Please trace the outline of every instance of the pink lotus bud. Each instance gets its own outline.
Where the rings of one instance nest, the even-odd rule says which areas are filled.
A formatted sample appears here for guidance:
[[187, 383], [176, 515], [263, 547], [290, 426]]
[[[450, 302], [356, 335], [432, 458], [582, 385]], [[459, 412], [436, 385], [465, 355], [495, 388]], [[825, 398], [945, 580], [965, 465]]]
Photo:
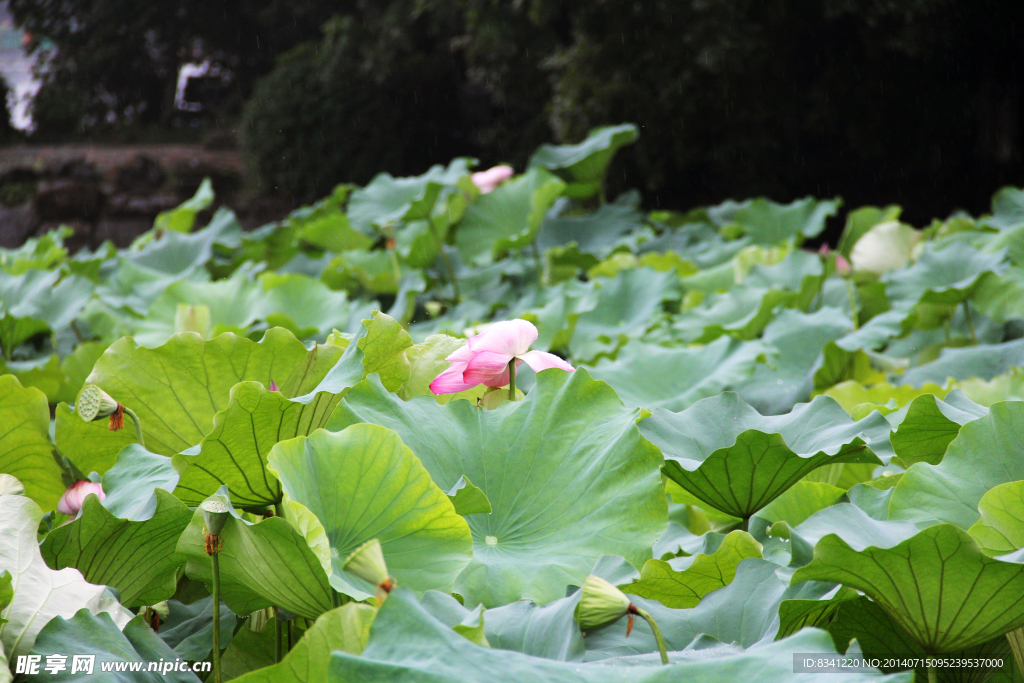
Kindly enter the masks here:
[[514, 169], [507, 165], [499, 165], [482, 172], [473, 173], [471, 177], [472, 182], [477, 186], [482, 194], [486, 194], [492, 191], [502, 183], [511, 178], [514, 173]]
[[852, 269], [850, 264], [847, 259], [842, 256], [841, 254], [837, 254], [836, 259], [836, 266], [838, 274], [844, 276], [849, 274]]
[[270, 391], [279, 391], [279, 389], [275, 382], [271, 380], [269, 388]]
[[89, 494], [96, 494], [101, 502], [105, 499], [105, 494], [100, 483], [96, 483], [86, 480], [79, 480], [65, 491], [58, 502], [57, 511], [62, 514], [71, 516], [76, 515], [81, 509], [85, 499]]

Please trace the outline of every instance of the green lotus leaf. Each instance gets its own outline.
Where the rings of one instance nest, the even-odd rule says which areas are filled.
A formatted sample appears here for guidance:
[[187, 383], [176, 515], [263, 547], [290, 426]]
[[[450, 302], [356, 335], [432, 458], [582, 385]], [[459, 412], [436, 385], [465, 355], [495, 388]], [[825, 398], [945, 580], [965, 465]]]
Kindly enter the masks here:
[[455, 485], [447, 494], [453, 505], [457, 514], [461, 515], [480, 514], [488, 514], [492, 512], [490, 502], [482, 491], [463, 476], [457, 481]]
[[961, 426], [986, 414], [987, 410], [971, 401], [959, 391], [949, 393], [944, 401], [931, 394], [922, 395], [912, 401], [902, 421], [890, 437], [893, 448], [906, 468], [918, 462], [924, 462], [934, 465], [941, 461], [949, 444], [958, 434]]
[[65, 456], [83, 473], [95, 472], [102, 474], [114, 466], [118, 454], [125, 446], [138, 443], [135, 429], [129, 428], [110, 432], [108, 420], [99, 420], [86, 423], [67, 403], [60, 403], [55, 410], [55, 440], [58, 450]]
[[233, 680], [241, 677], [246, 674], [270, 667], [275, 666], [276, 622], [273, 616], [268, 621], [260, 631], [254, 631], [249, 628], [243, 628], [231, 639], [231, 643], [221, 656], [221, 666], [225, 680]]
[[[178, 661], [175, 652], [156, 635], [141, 615], [134, 618], [121, 630], [107, 614], [92, 615], [88, 610], [81, 610], [71, 618], [55, 617], [39, 634], [33, 653], [43, 656], [40, 673], [23, 677], [27, 682], [58, 681], [85, 683], [102, 678], [113, 683], [156, 683], [162, 681], [171, 681], [175, 683], [197, 683], [200, 679], [190, 671], [149, 671], [150, 661], [158, 666], [164, 661], [171, 663]], [[92, 671], [71, 673], [73, 668], [72, 654], [96, 655]], [[65, 655], [66, 669], [56, 674], [50, 673], [44, 669], [48, 655]], [[117, 662], [139, 663], [140, 671], [104, 671], [103, 666]]]
[[1024, 307], [1022, 307], [1022, 294], [1024, 294], [1024, 268], [1014, 266], [997, 275], [991, 274], [983, 278], [975, 290], [971, 303], [982, 313], [998, 322], [1003, 322], [1024, 317]]
[[649, 560], [644, 564], [639, 581], [620, 587], [625, 593], [659, 601], [667, 607], [678, 609], [695, 607], [705, 595], [730, 583], [733, 579], [739, 562], [750, 557], [761, 557], [761, 545], [744, 531], [732, 531], [724, 539], [713, 555], [697, 555], [688, 568], [683, 571], [675, 571], [668, 562], [655, 559]]
[[[213, 257], [215, 250], [221, 246], [231, 247], [241, 242], [242, 228], [232, 212], [218, 210], [205, 228], [190, 234], [169, 231], [158, 236], [152, 231], [141, 237], [130, 250], [120, 252], [118, 258], [120, 264], [113, 285], [119, 293], [130, 294], [134, 285], [150, 283], [154, 285], [171, 283], [175, 278], [163, 279], [159, 276], [175, 275], [179, 276], [188, 275], [204, 267]], [[150, 300], [163, 289], [156, 285], [152, 290]], [[145, 313], [145, 307], [138, 312]]]
[[631, 408], [681, 410], [701, 399], [709, 397], [742, 384], [752, 376], [757, 368], [776, 355], [775, 350], [757, 341], [744, 342], [722, 337], [705, 346], [683, 347], [666, 347], [632, 340], [620, 350], [615, 360], [601, 359], [591, 371], [594, 377], [611, 385], [624, 403]]
[[60, 271], [29, 270], [21, 275], [13, 275], [0, 270], [0, 349], [5, 359], [10, 360], [12, 351], [35, 335], [48, 332], [58, 332], [68, 327], [80, 313], [92, 296], [94, 286], [89, 280], [76, 276], [63, 277]]
[[390, 571], [400, 584], [423, 590], [448, 587], [469, 560], [472, 543], [469, 528], [463, 518], [457, 515], [447, 496], [434, 484], [418, 459], [393, 431], [374, 425], [354, 425], [338, 433], [320, 431], [277, 444], [268, 457], [269, 467], [289, 497], [309, 509], [322, 523], [330, 543], [333, 571], [331, 584], [340, 591], [348, 590], [342, 566], [349, 554], [366, 541], [379, 539]]
[[[819, 599], [833, 590], [834, 584], [812, 583], [790, 586], [776, 572], [780, 569], [777, 564], [756, 558], [741, 560], [731, 583], [706, 595], [696, 607], [680, 610], [668, 608], [656, 601], [636, 596], [632, 601], [639, 607], [649, 612], [658, 623], [670, 651], [683, 650], [702, 634], [723, 642], [749, 648], [760, 641], [770, 642], [780, 626], [777, 616], [778, 605], [784, 600], [801, 599]], [[585, 639], [587, 661], [656, 653], [657, 646], [651, 631], [638, 624], [627, 638], [624, 620], [588, 635]]]
[[11, 375], [0, 375], [0, 473], [14, 476], [24, 485], [26, 494], [47, 511], [53, 510], [65, 489], [60, 469], [53, 455], [53, 447], [49, 439], [49, 409], [45, 395], [36, 388], [22, 387], [17, 378]]
[[877, 383], [867, 387], [855, 380], [846, 380], [824, 391], [824, 395], [836, 400], [847, 413], [852, 413], [861, 406], [884, 406], [892, 402], [899, 408], [907, 405], [919, 396], [930, 394], [942, 400], [951, 390], [932, 383], [927, 383], [919, 388], [908, 385], [893, 385], [886, 382]]
[[812, 562], [794, 572], [793, 583], [806, 580], [831, 581], [862, 591], [870, 597], [898, 624], [930, 653], [951, 652], [982, 643], [1024, 624], [1024, 565], [1002, 562], [985, 556], [966, 532], [952, 524], [940, 524], [925, 529], [894, 546], [872, 546], [856, 550], [834, 534], [827, 535], [816, 544]]
[[114, 465], [102, 475], [102, 484], [106, 497], [103, 501], [103, 507], [118, 518], [134, 521], [144, 521], [150, 519], [156, 511], [158, 502], [156, 490], [173, 491], [179, 479], [179, 474], [174, 468], [172, 458], [155, 454], [146, 450], [137, 444], [132, 444], [119, 451]]
[[420, 176], [396, 178], [387, 173], [379, 173], [366, 187], [354, 190], [348, 200], [347, 216], [353, 227], [364, 234], [374, 235], [374, 227], [381, 228], [392, 224], [429, 217], [438, 197], [446, 185], [453, 185], [469, 173], [468, 167], [473, 161], [465, 158], [456, 158], [446, 167], [437, 164]]
[[1023, 436], [1017, 427], [1024, 418], [1024, 402], [1003, 402], [991, 406], [988, 414], [964, 425], [948, 447], [942, 461], [937, 465], [922, 463], [912, 466], [901, 479], [893, 492], [889, 507], [889, 518], [919, 522], [950, 522], [966, 530], [979, 520], [978, 503], [987, 491], [1000, 484], [1024, 479], [1024, 462], [1017, 455], [1024, 450]]
[[120, 625], [127, 623], [129, 617], [115, 600], [105, 597], [105, 587], [88, 583], [77, 570], [70, 568], [54, 571], [49, 568], [40, 553], [37, 538], [42, 512], [32, 500], [20, 495], [1, 495], [0, 500], [0, 572], [6, 571], [12, 573], [13, 599], [5, 608], [0, 609], [0, 643], [9, 658], [30, 653], [38, 633], [54, 617], [72, 618], [80, 609], [86, 608], [93, 613], [109, 612]]
[[608, 167], [617, 150], [636, 141], [639, 135], [636, 125], [629, 123], [596, 128], [589, 132], [587, 138], [577, 144], [557, 145], [543, 144], [531, 156], [528, 166], [545, 168], [557, 174], [570, 184], [566, 188], [566, 195], [576, 199], [591, 197], [601, 192]]
[[341, 348], [319, 345], [310, 351], [287, 330], [271, 328], [259, 343], [228, 333], [206, 341], [193, 332], [173, 336], [162, 346], [152, 349], [138, 346], [129, 338], [116, 341], [97, 362], [87, 381], [97, 385], [119, 402], [135, 410], [141, 421], [147, 448], [157, 453], [170, 456], [199, 443], [213, 428], [213, 416], [229, 407], [231, 387], [242, 381], [257, 381], [268, 387], [273, 380], [284, 396], [301, 396], [315, 389], [342, 354]]
[[62, 381], [56, 393], [47, 395], [51, 403], [73, 403], [95, 364], [109, 345], [105, 342], [85, 342], [77, 345], [72, 353], [61, 361]]
[[[257, 609], [273, 605], [283, 608], [305, 618], [314, 619], [333, 608], [331, 586], [320, 562], [303, 537], [283, 518], [271, 517], [254, 524], [244, 522], [233, 510], [220, 534], [224, 546], [219, 555], [222, 599], [235, 614], [248, 614]], [[204, 520], [202, 511], [197, 509], [177, 542], [176, 551], [187, 559], [186, 572], [190, 577], [210, 584], [212, 580], [211, 560], [206, 552], [204, 537]], [[217, 494], [210, 499], [229, 504], [226, 494]]]
[[345, 353], [320, 384], [308, 394], [290, 400], [281, 392], [269, 392], [258, 382], [241, 382], [232, 388], [228, 407], [214, 416], [214, 430], [201, 441], [199, 455], [188, 459], [188, 468], [183, 474], [175, 494], [189, 505], [196, 505], [224, 485], [229, 487], [233, 504], [246, 507], [264, 507], [280, 503], [282, 499], [280, 484], [266, 472], [266, 458], [275, 443], [298, 436], [305, 436], [325, 425], [334, 408], [348, 389], [368, 373], [377, 373], [390, 389], [397, 389], [409, 377], [409, 366], [404, 350], [411, 345], [411, 339], [398, 322], [383, 313], [375, 312], [371, 320], [364, 321], [362, 334], [354, 344], [341, 337], [338, 342], [347, 344]]
[[[871, 516], [868, 511], [853, 503], [839, 503], [820, 510], [792, 529], [784, 522], [775, 523], [767, 532], [772, 536], [790, 539], [791, 547], [790, 566], [804, 566], [811, 561], [814, 549], [820, 540], [830, 534], [836, 534], [846, 543], [858, 550], [874, 545], [894, 546], [914, 536], [918, 530], [917, 525], [904, 521], [890, 521]], [[857, 499], [851, 491], [851, 499]], [[871, 487], [865, 488], [877, 491]]]
[[462, 260], [468, 263], [486, 262], [509, 250], [521, 248], [531, 244], [539, 231], [546, 212], [566, 188], [566, 184], [556, 176], [542, 168], [536, 167], [529, 170], [524, 174], [501, 185], [489, 193], [478, 198], [468, 206], [457, 232], [456, 241]]
[[764, 414], [775, 415], [789, 412], [796, 404], [810, 399], [813, 388], [814, 372], [822, 356], [822, 349], [826, 344], [839, 338], [852, 326], [848, 317], [838, 308], [824, 307], [812, 313], [804, 313], [791, 309], [780, 311], [764, 330], [762, 341], [765, 345], [777, 348], [778, 353], [774, 363], [756, 367], [751, 377], [735, 388], [742, 398]]
[[970, 298], [985, 273], [999, 272], [1005, 259], [1005, 253], [985, 254], [963, 243], [954, 243], [942, 249], [927, 249], [911, 267], [885, 275], [886, 293], [891, 301], [907, 306], [918, 304], [958, 304]]
[[57, 353], [29, 360], [5, 362], [0, 358], [0, 375], [12, 375], [17, 377], [23, 387], [35, 387], [45, 394], [49, 402], [55, 402], [55, 397], [60, 393], [66, 379]]
[[978, 504], [980, 519], [967, 530], [977, 542], [982, 551], [991, 556], [1006, 554], [1024, 547], [1024, 481], [1015, 481], [996, 486], [985, 493]]
[[1012, 228], [1024, 223], [1024, 190], [1012, 187], [1004, 187], [994, 194], [992, 200], [992, 215], [984, 220], [985, 224], [1001, 229]]
[[939, 359], [909, 370], [900, 377], [898, 383], [919, 386], [927, 382], [942, 384], [949, 378], [956, 379], [978, 378], [989, 380], [1024, 364], [1024, 339], [999, 344], [960, 348], [942, 349]]
[[577, 255], [575, 265], [581, 268], [589, 268], [611, 255], [618, 247], [628, 247], [637, 242], [644, 223], [643, 215], [638, 209], [639, 195], [633, 191], [621, 195], [613, 202], [601, 205], [594, 213], [582, 215], [558, 212], [572, 206], [568, 201], [561, 200], [545, 218], [537, 238], [537, 244], [541, 249], [548, 250], [562, 247], [561, 253], [549, 255], [559, 263], [569, 258], [570, 253]]
[[[582, 661], [584, 654], [583, 637], [575, 620], [574, 614], [579, 595], [560, 599], [546, 605], [539, 605], [527, 600], [519, 601], [487, 610], [484, 635], [491, 647], [559, 661]], [[421, 605], [435, 618], [453, 629], [469, 617], [472, 613], [450, 594], [435, 591], [428, 591], [421, 597]]]
[[[409, 378], [396, 393], [405, 400], [422, 395], [433, 395], [429, 388], [430, 383], [451, 364], [444, 360], [467, 342], [463, 339], [456, 338], [445, 334], [429, 335], [423, 342], [406, 349], [405, 355], [409, 365]], [[453, 399], [452, 395], [445, 394], [435, 397], [438, 402], [445, 403]]]
[[371, 606], [358, 603], [349, 603], [320, 616], [304, 635], [278, 664], [232, 679], [240, 683], [327, 683], [331, 654], [338, 651], [358, 655], [363, 651], [370, 637], [370, 629], [377, 611]]
[[156, 490], [157, 507], [151, 518], [143, 521], [120, 519], [106, 509], [96, 496], [86, 497], [80, 516], [72, 522], [55, 529], [43, 540], [41, 552], [48, 565], [56, 570], [71, 567], [78, 569], [88, 582], [112, 586], [119, 590], [121, 603], [130, 607], [151, 605], [171, 597], [176, 589], [177, 571], [186, 560], [175, 552], [176, 542], [193, 515], [185, 505], [163, 490]]
[[824, 228], [826, 219], [836, 214], [842, 200], [816, 200], [810, 196], [787, 204], [780, 204], [764, 198], [759, 198], [740, 203], [728, 202], [709, 212], [716, 223], [723, 226], [738, 225], [754, 244], [770, 246], [795, 238], [800, 242], [805, 238], [817, 236]]
[[837, 503], [847, 494], [845, 489], [824, 482], [803, 480], [797, 482], [763, 509], [757, 512], [757, 516], [771, 523], [784, 522], [791, 526], [797, 526], [819, 511]]
[[659, 473], [662, 457], [636, 430], [637, 411], [625, 409], [609, 386], [591, 379], [584, 369], [569, 373], [553, 369], [538, 373], [536, 387], [521, 401], [504, 403], [495, 411], [482, 411], [464, 400], [442, 406], [425, 396], [402, 402], [371, 378], [354, 387], [336, 410], [327, 428], [338, 430], [363, 421], [395, 429], [443, 490], [450, 490], [463, 475], [479, 486], [491, 503], [492, 514], [468, 516], [474, 544], [473, 559], [454, 586], [470, 607], [481, 603], [490, 608], [524, 598], [543, 604], [563, 596], [566, 583], [580, 585], [598, 557], [607, 554], [620, 555], [636, 567], [651, 557], [651, 546], [666, 524], [666, 505]]
[[575, 359], [582, 361], [591, 361], [601, 354], [612, 354], [632, 337], [638, 337], [643, 334], [662, 310], [663, 301], [678, 300], [680, 296], [677, 276], [672, 272], [659, 272], [649, 268], [637, 268], [623, 271], [613, 278], [597, 278], [598, 288], [593, 307], [580, 314], [576, 321], [573, 335], [568, 347]]
[[154, 230], [168, 230], [183, 233], [190, 233], [193, 227], [198, 213], [211, 205], [214, 200], [214, 191], [210, 180], [207, 176], [202, 182], [192, 197], [173, 209], [162, 212], [154, 220]]
[[359, 249], [368, 249], [372, 244], [372, 239], [352, 228], [346, 215], [335, 205], [325, 206], [305, 216], [299, 217], [294, 215], [289, 217], [289, 221], [297, 228], [299, 237], [305, 242], [335, 253]]
[[767, 289], [745, 286], [737, 286], [726, 292], [711, 295], [698, 307], [684, 311], [673, 324], [673, 329], [684, 342], [705, 344], [723, 335], [729, 335], [742, 340], [756, 339], [771, 320], [777, 308], [795, 305], [797, 294], [778, 289]]
[[[924, 658], [930, 655], [914, 638], [890, 618], [881, 607], [863, 595], [837, 605], [834, 611], [835, 617], [827, 627], [838, 647], [856, 640], [860, 648], [860, 653], [869, 658], [894, 659]], [[953, 653], [953, 657], [998, 658], [1006, 662], [1003, 671], [1009, 681], [1013, 679], [1012, 662], [1013, 658], [1007, 638], [1000, 635], [987, 642]], [[935, 680], [939, 683], [957, 683], [964, 680], [964, 668], [935, 668]], [[974, 672], [975, 679], [1000, 680], [992, 677], [993, 669], [981, 669]], [[921, 666], [916, 669], [915, 680], [926, 680], [928, 676], [927, 667]], [[883, 672], [908, 668], [904, 667], [883, 667]]]
[[593, 309], [597, 303], [598, 289], [594, 281], [584, 283], [577, 280], [568, 280], [557, 285], [536, 291], [529, 299], [524, 300], [522, 308], [516, 308], [514, 313], [510, 313], [510, 317], [518, 317], [534, 323], [538, 329], [538, 338], [531, 348], [550, 351], [566, 349], [574, 334], [577, 321], [582, 313]]
[[[147, 317], [135, 325], [134, 338], [140, 345], [153, 348], [163, 344], [176, 332], [196, 331], [206, 339], [225, 331], [234, 331], [244, 335], [259, 320], [271, 326], [285, 327], [298, 337], [309, 337], [328, 334], [333, 328], [347, 329], [350, 325], [353, 308], [344, 292], [335, 292], [319, 281], [302, 275], [266, 273], [255, 279], [244, 269], [239, 269], [231, 278], [215, 282], [195, 282], [181, 279], [167, 287], [150, 305]], [[208, 317], [199, 330], [189, 327], [182, 328], [182, 311], [190, 307], [205, 307]]]
[[776, 417], [764, 417], [732, 392], [699, 401], [679, 414], [658, 408], [649, 419], [640, 422], [640, 431], [663, 451], [665, 458], [664, 473], [696, 497], [719, 510], [736, 517], [747, 518], [770, 503], [794, 483], [816, 468], [831, 463], [882, 463], [869, 447], [864, 424], [851, 421], [836, 402], [826, 397], [817, 397], [810, 403], [797, 406], [789, 414]]
[[[639, 683], [687, 680], [718, 682], [741, 680], [753, 676], [782, 683], [800, 680], [801, 674], [793, 674], [793, 651], [834, 652], [831, 640], [825, 633], [808, 631], [780, 643], [763, 645], [751, 650], [709, 660], [681, 655], [674, 666], [608, 666], [555, 661], [473, 644], [427, 613], [409, 591], [395, 590], [378, 612], [367, 648], [358, 656], [338, 652], [333, 655], [328, 680], [332, 682], [355, 680], [373, 683], [395, 680], [443, 680], [455, 683], [479, 680], [480, 671], [501, 672], [502, 680], [512, 682], [577, 683], [581, 681]], [[912, 679], [906, 674], [886, 677], [870, 674], [849, 674], [848, 681], [877, 680], [908, 683]], [[638, 625], [632, 636], [637, 639], [643, 627]], [[450, 653], [441, 659], [439, 652]]]
[[822, 349], [822, 364], [814, 371], [813, 380], [815, 392], [825, 392], [833, 386], [846, 382], [854, 382], [860, 385], [882, 382], [886, 379], [885, 374], [873, 369], [871, 357], [862, 349], [858, 348], [852, 351], [845, 350], [834, 341], [828, 341]]
[[859, 596], [858, 591], [840, 586], [835, 592], [820, 599], [791, 599], [781, 601], [778, 608], [780, 624], [776, 640], [788, 637], [807, 627], [824, 628], [828, 626], [835, 614], [842, 604]]
[[[212, 651], [213, 615], [213, 605], [212, 596], [206, 596], [186, 605], [175, 599], [167, 600], [167, 615], [161, 621], [158, 633], [161, 639], [172, 648], [177, 656], [188, 661], [199, 661], [207, 659]], [[222, 648], [229, 647], [234, 641], [233, 637], [240, 620], [222, 601], [220, 608], [220, 642]]]

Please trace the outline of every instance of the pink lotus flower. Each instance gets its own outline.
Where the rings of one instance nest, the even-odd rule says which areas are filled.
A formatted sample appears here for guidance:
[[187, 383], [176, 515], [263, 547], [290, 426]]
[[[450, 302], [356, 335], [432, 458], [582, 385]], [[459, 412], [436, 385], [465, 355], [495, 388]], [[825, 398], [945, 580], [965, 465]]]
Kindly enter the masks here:
[[[836, 271], [841, 276], [847, 276], [851, 271], [851, 266], [848, 260], [840, 253], [836, 253]], [[819, 250], [819, 254], [825, 256], [832, 252], [832, 251], [827, 243], [820, 246]]]
[[96, 494], [101, 502], [105, 499], [105, 494], [100, 483], [96, 483], [86, 480], [79, 480], [65, 491], [59, 500], [57, 507], [58, 512], [65, 515], [76, 515], [81, 509], [85, 499], [89, 494]]
[[486, 194], [492, 191], [502, 183], [511, 178], [514, 173], [514, 169], [507, 165], [499, 165], [484, 171], [473, 173], [471, 177], [472, 182], [477, 186], [482, 194]]
[[524, 361], [535, 371], [556, 368], [571, 372], [575, 369], [564, 360], [552, 354], [536, 350], [530, 351], [529, 346], [537, 339], [538, 333], [536, 327], [528, 321], [518, 319], [495, 323], [468, 340], [467, 344], [446, 358], [452, 365], [433, 380], [429, 387], [434, 394], [457, 393], [481, 384], [493, 387], [507, 386], [510, 380], [508, 364], [514, 357], [517, 367]]

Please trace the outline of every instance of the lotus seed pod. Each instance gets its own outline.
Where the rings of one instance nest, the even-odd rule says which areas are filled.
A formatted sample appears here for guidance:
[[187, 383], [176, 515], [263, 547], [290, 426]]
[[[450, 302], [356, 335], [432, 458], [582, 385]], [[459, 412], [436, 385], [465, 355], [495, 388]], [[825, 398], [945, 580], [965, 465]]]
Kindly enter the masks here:
[[575, 616], [580, 628], [585, 633], [617, 620], [626, 614], [631, 604], [629, 598], [617, 588], [605, 580], [594, 575], [587, 575], [581, 590], [581, 598], [576, 610]]
[[109, 416], [117, 411], [119, 403], [96, 385], [87, 384], [82, 388], [76, 400], [75, 409], [83, 421], [90, 422]]
[[226, 504], [215, 500], [207, 500], [199, 507], [203, 512], [206, 529], [208, 533], [214, 536], [219, 536], [229, 516], [228, 507]]
[[25, 491], [24, 487], [20, 481], [12, 475], [8, 474], [0, 474], [0, 496], [7, 495], [24, 495]]
[[343, 565], [344, 570], [376, 586], [389, 579], [388, 573], [379, 539], [371, 539], [351, 553]]

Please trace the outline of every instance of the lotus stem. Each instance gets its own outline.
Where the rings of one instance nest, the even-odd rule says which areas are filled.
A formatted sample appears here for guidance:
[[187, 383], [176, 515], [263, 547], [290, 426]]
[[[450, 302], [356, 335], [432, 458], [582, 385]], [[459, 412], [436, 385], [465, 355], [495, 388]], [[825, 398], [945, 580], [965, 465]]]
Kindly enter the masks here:
[[937, 674], [937, 669], [933, 666], [929, 665], [927, 668], [927, 679], [928, 683], [937, 683], [938, 679]]
[[279, 610], [275, 608], [275, 663], [280, 663], [282, 659], [282, 647], [283, 627], [283, 623], [281, 619]]
[[858, 328], [859, 330], [858, 314], [855, 295], [853, 286], [850, 280], [848, 278], [845, 282], [849, 299], [849, 303], [851, 307], [851, 314], [855, 331]]
[[509, 362], [508, 366], [509, 368], [509, 401], [516, 401], [516, 387], [515, 383], [516, 375], [516, 369], [515, 360], [514, 356]]
[[970, 311], [968, 300], [963, 300], [963, 308], [971, 339], [976, 344], [978, 342]]
[[134, 424], [136, 430], [137, 438], [139, 445], [145, 448], [143, 433], [140, 420], [137, 415], [132, 409], [125, 407], [124, 412], [130, 416]]
[[220, 619], [220, 588], [219, 565], [219, 551], [215, 550], [210, 556], [212, 561], [213, 583], [212, 600], [213, 598], [213, 655], [214, 683], [221, 683]]
[[1020, 671], [1024, 670], [1024, 627], [1021, 627], [1007, 633], [1006, 637], [1009, 642], [1015, 658], [1018, 670]]
[[654, 619], [647, 611], [635, 606], [631, 603], [627, 612], [641, 617], [650, 625], [656, 640], [663, 665], [669, 665], [669, 660], [667, 654], [666, 648], [661, 631]]

